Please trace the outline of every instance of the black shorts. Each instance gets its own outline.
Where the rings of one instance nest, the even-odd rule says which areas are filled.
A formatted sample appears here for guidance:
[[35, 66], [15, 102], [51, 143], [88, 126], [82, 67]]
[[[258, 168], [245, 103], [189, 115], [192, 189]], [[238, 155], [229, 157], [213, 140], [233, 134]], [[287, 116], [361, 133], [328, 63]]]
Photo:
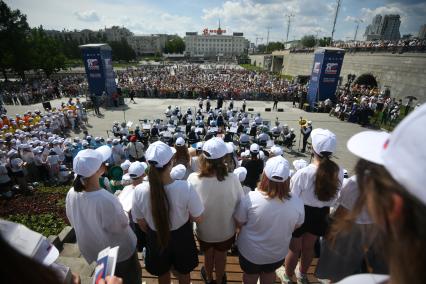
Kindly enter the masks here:
[[329, 207], [321, 207], [323, 208], [316, 207], [312, 207], [304, 204], [305, 214], [305, 220], [302, 226], [295, 230], [292, 235], [293, 237], [297, 238], [301, 236], [305, 233], [310, 233], [317, 236], [324, 236], [328, 230]]
[[146, 253], [145, 260], [146, 270], [151, 274], [157, 276], [162, 275], [171, 270], [172, 267], [181, 274], [188, 274], [198, 266], [198, 254], [192, 228], [192, 223], [188, 221], [187, 223], [176, 230], [170, 232], [170, 240], [168, 245], [165, 249], [161, 249], [158, 244], [157, 237], [157, 233], [149, 228], [146, 234]]
[[285, 258], [277, 262], [268, 264], [256, 264], [251, 262], [245, 258], [240, 253], [239, 256], [239, 260], [240, 266], [244, 273], [249, 274], [255, 274], [268, 273], [275, 272], [275, 270], [282, 266], [284, 262]]

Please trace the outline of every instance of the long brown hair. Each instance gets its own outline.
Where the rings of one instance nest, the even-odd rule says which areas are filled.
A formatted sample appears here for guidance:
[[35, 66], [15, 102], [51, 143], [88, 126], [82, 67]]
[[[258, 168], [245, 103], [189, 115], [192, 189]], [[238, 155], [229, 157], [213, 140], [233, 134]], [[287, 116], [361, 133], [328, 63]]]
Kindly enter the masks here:
[[166, 170], [170, 163], [170, 162], [161, 168], [156, 168], [154, 163], [150, 163], [148, 174], [148, 178], [150, 187], [150, 193], [151, 211], [154, 223], [156, 227], [158, 244], [159, 244], [161, 248], [165, 248], [168, 244], [170, 239], [170, 204], [167, 195], [165, 191], [164, 186], [161, 175]]
[[[389, 173], [384, 167], [364, 160], [359, 160], [356, 166], [355, 171], [357, 176], [358, 188], [360, 192], [359, 197], [355, 204], [354, 209], [344, 218], [340, 220], [336, 220], [332, 227], [331, 233], [334, 235], [347, 231], [351, 226], [368, 201], [368, 210], [373, 220], [377, 225], [381, 240], [385, 248], [381, 251], [387, 255], [383, 256], [388, 260], [392, 283], [426, 283], [426, 274], [423, 272], [426, 261], [426, 245], [424, 240], [426, 239], [426, 206], [404, 189]], [[394, 222], [398, 224], [391, 224], [387, 217], [393, 209], [394, 204], [393, 195], [399, 195], [403, 200], [403, 206], [401, 216]]]
[[190, 161], [190, 157], [188, 147], [185, 146], [187, 145], [179, 146], [175, 145], [176, 152], [174, 156], [174, 159], [176, 166], [179, 162], [179, 164], [183, 163], [183, 165], [188, 166]]
[[290, 194], [289, 181], [290, 181], [289, 177], [286, 181], [282, 182], [276, 182], [271, 180], [263, 173], [257, 187], [260, 191], [264, 192], [270, 199], [276, 198], [280, 199], [282, 201], [285, 199], [290, 199], [291, 195]]
[[315, 153], [314, 154], [320, 161], [318, 168], [316, 172], [315, 183], [315, 188], [314, 192], [319, 201], [329, 201], [335, 197], [340, 186], [340, 183], [338, 175], [340, 170], [338, 165], [334, 161], [330, 160], [331, 152], [321, 152], [321, 156]]
[[224, 158], [223, 157], [218, 159], [206, 159], [204, 155], [200, 155], [199, 158], [200, 167], [199, 172], [199, 177], [211, 177], [215, 175], [218, 180], [221, 181], [225, 180], [225, 178], [228, 174], [227, 168], [224, 162]]

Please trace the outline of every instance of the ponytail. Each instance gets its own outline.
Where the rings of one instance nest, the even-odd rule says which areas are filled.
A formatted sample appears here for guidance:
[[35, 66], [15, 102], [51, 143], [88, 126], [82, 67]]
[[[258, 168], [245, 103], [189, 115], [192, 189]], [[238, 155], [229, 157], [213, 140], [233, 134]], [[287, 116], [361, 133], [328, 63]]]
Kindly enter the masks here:
[[166, 194], [161, 176], [161, 174], [168, 166], [168, 164], [161, 168], [156, 168], [154, 164], [150, 163], [148, 174], [150, 189], [151, 212], [152, 214], [157, 233], [157, 237], [158, 243], [161, 248], [165, 248], [167, 246], [170, 239], [170, 214], [169, 216], [170, 206], [169, 201]]
[[315, 186], [315, 194], [317, 198], [321, 201], [329, 201], [335, 197], [339, 187], [339, 177], [338, 179], [339, 171], [339, 167], [334, 161], [330, 160], [331, 152], [321, 152], [320, 156], [315, 153], [320, 160], [320, 162], [316, 173]]
[[74, 178], [73, 183], [73, 185], [74, 191], [78, 192], [82, 192], [85, 188], [83, 181], [83, 176], [79, 175], [78, 175]]

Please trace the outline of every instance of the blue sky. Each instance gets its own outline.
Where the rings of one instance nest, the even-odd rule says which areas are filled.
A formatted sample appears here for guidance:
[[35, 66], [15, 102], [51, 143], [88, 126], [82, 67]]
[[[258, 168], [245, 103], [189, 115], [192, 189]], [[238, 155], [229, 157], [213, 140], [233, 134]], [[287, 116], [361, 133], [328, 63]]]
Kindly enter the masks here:
[[[243, 32], [248, 39], [254, 42], [258, 37], [258, 43], [266, 42], [267, 32], [267, 27], [271, 27], [269, 41], [283, 41], [286, 35], [287, 25], [285, 15], [294, 14], [289, 36], [289, 40], [297, 39], [306, 34], [312, 34], [320, 36], [330, 36], [332, 27], [336, 0], [231, 0], [227, 1], [207, 0], [69, 0], [6, 0], [5, 2], [14, 9], [19, 9], [27, 15], [30, 26], [37, 26], [42, 25], [47, 29], [82, 29], [87, 28], [96, 30], [114, 25], [125, 26], [136, 34], [166, 33], [184, 35], [186, 31], [196, 31], [200, 32], [207, 27], [211, 29], [217, 27], [219, 18], [222, 26], [228, 33], [237, 32]], [[411, 33], [417, 35], [420, 25], [426, 24], [426, 0], [343, 0], [336, 26], [335, 39], [353, 39], [356, 25], [354, 21], [358, 18], [362, 20], [357, 38], [361, 40], [366, 26], [376, 14], [383, 14], [396, 13], [401, 15], [401, 34]]]

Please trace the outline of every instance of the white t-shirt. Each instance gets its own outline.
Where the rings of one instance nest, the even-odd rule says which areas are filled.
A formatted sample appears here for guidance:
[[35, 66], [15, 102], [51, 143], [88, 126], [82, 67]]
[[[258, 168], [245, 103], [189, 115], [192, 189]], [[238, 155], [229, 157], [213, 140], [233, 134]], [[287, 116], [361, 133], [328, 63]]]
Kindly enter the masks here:
[[132, 207], [134, 194], [135, 190], [135, 185], [134, 187], [131, 183], [130, 185], [125, 186], [118, 196], [118, 198], [124, 210], [127, 214], [131, 211]]
[[[189, 214], [194, 217], [198, 217], [203, 213], [204, 208], [199, 197], [191, 185], [186, 181], [180, 180], [176, 180], [170, 184], [169, 184], [164, 187], [169, 201], [170, 207], [169, 211], [170, 215], [170, 224], [171, 222], [170, 230], [176, 230], [185, 224], [189, 218]], [[142, 183], [136, 187], [133, 199], [132, 212], [133, 218], [136, 223], [138, 219], [144, 219], [148, 225], [152, 230], [157, 230], [152, 215], [150, 197], [150, 187], [149, 183]]]
[[198, 172], [199, 168], [199, 165], [198, 156], [195, 156], [191, 158], [191, 170], [194, 172]]
[[256, 264], [268, 264], [277, 262], [285, 258], [288, 252], [289, 246], [293, 231], [304, 222], [304, 203], [298, 198], [293, 196], [288, 200], [281, 201], [277, 198], [271, 199], [261, 192], [257, 190], [251, 192], [242, 199], [235, 214], [235, 219], [239, 222], [244, 224], [241, 229], [238, 239], [238, 248], [240, 253], [248, 260]]
[[359, 283], [366, 284], [384, 284], [388, 282], [390, 280], [389, 275], [373, 274], [357, 274], [345, 278], [342, 280], [336, 283], [337, 284], [361, 284]]
[[235, 223], [233, 217], [234, 212], [239, 202], [244, 195], [242, 188], [237, 176], [229, 172], [224, 181], [218, 181], [216, 177], [205, 177], [199, 178], [199, 173], [192, 173], [188, 178], [188, 182], [190, 182], [199, 195], [205, 208], [203, 222], [197, 225], [197, 236], [203, 241], [212, 243], [221, 242], [230, 239], [235, 233]]
[[71, 225], [74, 227], [79, 247], [82, 254], [89, 264], [96, 260], [99, 252], [109, 246], [111, 247], [120, 246], [117, 262], [121, 262], [128, 259], [136, 250], [136, 237], [129, 225], [129, 221], [125, 214], [121, 205], [116, 196], [103, 189], [91, 192], [76, 192], [72, 187], [66, 196], [66, 213]]
[[[292, 176], [290, 184], [291, 193], [296, 196], [303, 200], [304, 204], [312, 207], [316, 207], [320, 208], [325, 207], [332, 207], [335, 203], [338, 196], [338, 192], [335, 197], [328, 201], [321, 201], [316, 197], [315, 192], [315, 180], [316, 176], [317, 166], [313, 164], [311, 164], [306, 167], [299, 170]], [[343, 171], [344, 170], [340, 169], [338, 178], [341, 185], [343, 181]], [[340, 185], [339, 189], [342, 187]]]
[[[347, 180], [341, 190], [338, 198], [337, 203], [341, 206], [350, 211], [352, 211], [359, 196], [359, 192], [357, 182], [356, 176], [354, 175]], [[365, 206], [355, 220], [357, 224], [371, 224], [373, 223], [371, 219]]]

